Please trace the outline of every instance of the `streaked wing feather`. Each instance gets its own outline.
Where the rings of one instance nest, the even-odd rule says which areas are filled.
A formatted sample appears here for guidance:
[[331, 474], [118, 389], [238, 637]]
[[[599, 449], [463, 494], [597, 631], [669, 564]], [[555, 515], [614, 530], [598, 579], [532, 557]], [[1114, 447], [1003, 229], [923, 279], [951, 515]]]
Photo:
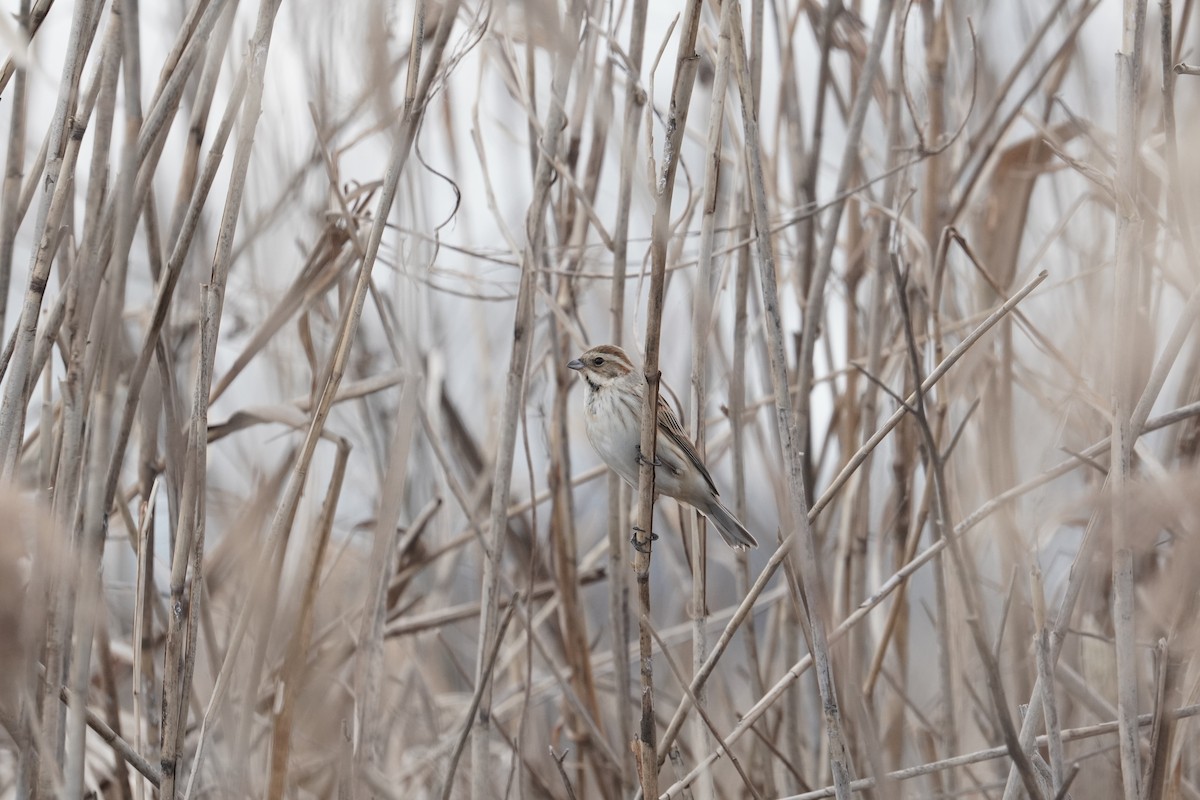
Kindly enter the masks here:
[[685, 433], [678, 419], [661, 395], [658, 399], [657, 422], [660, 434], [664, 435], [684, 453], [688, 459], [699, 471], [712, 491], [714, 496], [718, 496], [718, 491], [710, 474]]

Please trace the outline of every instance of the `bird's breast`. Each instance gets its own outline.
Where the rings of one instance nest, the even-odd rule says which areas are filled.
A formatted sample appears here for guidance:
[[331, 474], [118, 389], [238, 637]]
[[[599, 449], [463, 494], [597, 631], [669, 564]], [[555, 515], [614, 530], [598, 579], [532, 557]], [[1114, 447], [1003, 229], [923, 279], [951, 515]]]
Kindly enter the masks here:
[[636, 485], [637, 477], [636, 453], [640, 437], [639, 414], [632, 406], [630, 400], [623, 398], [617, 392], [601, 388], [588, 393], [585, 412], [586, 432], [590, 443], [602, 460], [628, 482]]

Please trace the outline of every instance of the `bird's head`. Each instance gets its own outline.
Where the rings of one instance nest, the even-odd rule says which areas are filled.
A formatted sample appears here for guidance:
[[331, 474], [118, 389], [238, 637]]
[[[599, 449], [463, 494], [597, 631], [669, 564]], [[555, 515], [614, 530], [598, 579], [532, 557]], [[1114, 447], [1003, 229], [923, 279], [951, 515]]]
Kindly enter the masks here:
[[579, 371], [591, 386], [598, 388], [611, 384], [631, 374], [634, 370], [633, 363], [625, 352], [617, 346], [605, 344], [590, 348], [578, 358], [568, 363], [569, 368]]

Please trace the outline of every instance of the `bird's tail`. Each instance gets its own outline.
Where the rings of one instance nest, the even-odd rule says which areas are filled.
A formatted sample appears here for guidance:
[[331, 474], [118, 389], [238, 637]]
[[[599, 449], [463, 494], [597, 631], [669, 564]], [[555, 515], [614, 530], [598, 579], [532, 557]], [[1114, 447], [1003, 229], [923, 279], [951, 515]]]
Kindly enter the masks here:
[[728, 545], [736, 550], [758, 547], [758, 543], [747, 530], [719, 500], [713, 498], [708, 507], [705, 514]]

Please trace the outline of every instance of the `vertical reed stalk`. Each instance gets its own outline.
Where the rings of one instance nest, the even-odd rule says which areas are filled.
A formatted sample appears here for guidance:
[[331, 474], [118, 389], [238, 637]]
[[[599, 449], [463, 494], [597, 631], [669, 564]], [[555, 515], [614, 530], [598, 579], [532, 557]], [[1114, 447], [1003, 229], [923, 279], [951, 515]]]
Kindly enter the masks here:
[[1131, 542], [1133, 519], [1130, 504], [1130, 491], [1134, 434], [1130, 420], [1138, 390], [1135, 377], [1136, 299], [1140, 293], [1142, 229], [1138, 175], [1140, 112], [1140, 86], [1146, 7], [1145, 0], [1124, 0], [1121, 44], [1116, 57], [1117, 110], [1116, 139], [1116, 234], [1112, 308], [1113, 317], [1111, 405], [1112, 423], [1109, 490], [1111, 499], [1113, 604], [1112, 618], [1115, 640], [1120, 755], [1122, 786], [1125, 800], [1139, 800], [1141, 770], [1138, 727], [1138, 660], [1134, 614], [1134, 557]]
[[657, 185], [651, 240], [651, 278], [649, 290], [643, 370], [646, 385], [642, 409], [639, 451], [642, 455], [637, 498], [637, 526], [634, 530], [633, 543], [635, 551], [633, 570], [639, 598], [639, 664], [641, 680], [641, 717], [637, 739], [637, 759], [643, 798], [657, 797], [659, 757], [656, 747], [657, 741], [653, 683], [653, 643], [651, 633], [650, 559], [653, 539], [653, 512], [660, 374], [659, 355], [672, 201], [683, 136], [686, 127], [698, 60], [695, 50], [702, 6], [700, 2], [688, 2], [682, 25]]
[[[472, 796], [480, 800], [493, 794], [490, 767], [492, 690], [488, 680], [490, 673], [488, 654], [497, 646], [499, 591], [517, 427], [524, 398], [525, 379], [533, 337], [535, 274], [544, 252], [545, 219], [561, 133], [566, 123], [565, 104], [576, 51], [568, 45], [555, 60], [550, 102], [540, 140], [531, 201], [525, 222], [526, 244], [522, 259], [513, 330], [513, 343], [505, 383], [503, 406], [500, 417], [500, 435], [493, 475], [490, 520], [490, 536], [486, 540], [475, 679], [480, 698], [471, 733], [472, 773]], [[584, 15], [585, 5], [582, 0], [572, 0], [571, 9], [560, 33], [564, 40], [574, 40]]]
[[[646, 97], [641, 84], [641, 74], [648, 0], [634, 0], [631, 11], [625, 96], [616, 220], [613, 230], [613, 274], [610, 295], [610, 340], [621, 347], [625, 334], [625, 294], [628, 254], [628, 236], [638, 133]], [[621, 478], [614, 472], [608, 471], [608, 513], [607, 536], [609, 556], [609, 609], [616, 689], [618, 738], [624, 744], [635, 745], [629, 710], [632, 684], [628, 658], [629, 630], [629, 586], [625, 571], [629, 551], [627, 547], [627, 490]], [[634, 784], [629, 758], [622, 758], [622, 783], [626, 790]]]

